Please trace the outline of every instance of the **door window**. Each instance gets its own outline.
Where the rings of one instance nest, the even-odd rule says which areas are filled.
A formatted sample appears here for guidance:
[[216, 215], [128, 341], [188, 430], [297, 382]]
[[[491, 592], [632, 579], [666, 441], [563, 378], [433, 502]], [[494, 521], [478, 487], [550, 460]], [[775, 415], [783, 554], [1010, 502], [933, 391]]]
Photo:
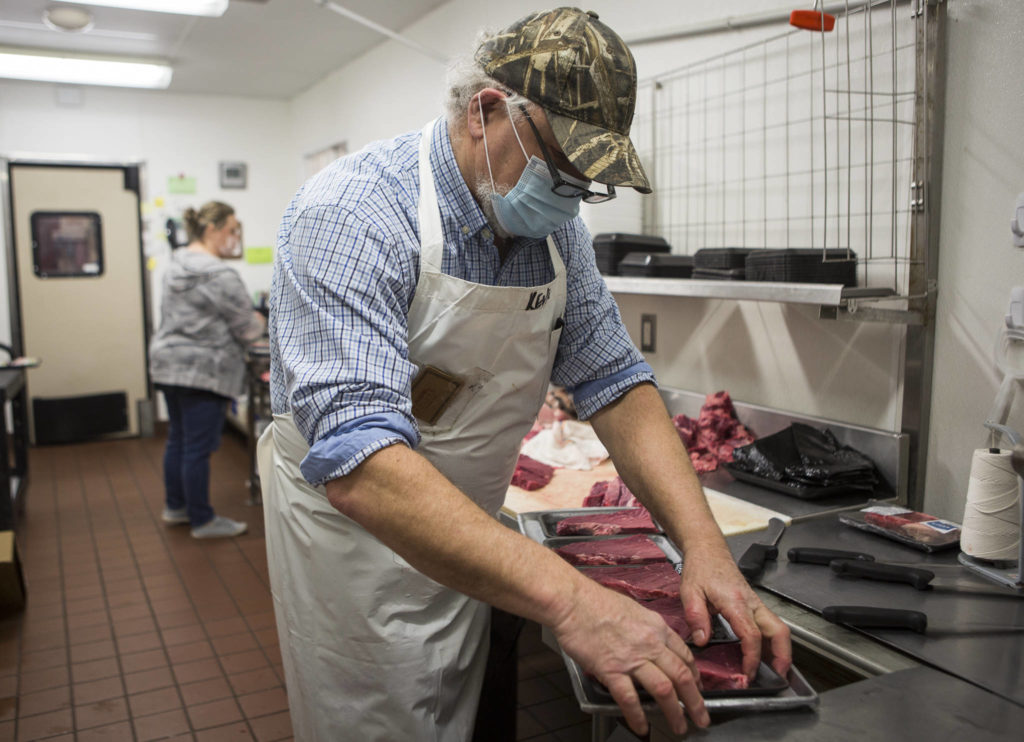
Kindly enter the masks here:
[[97, 212], [33, 212], [31, 220], [34, 274], [42, 278], [65, 277], [95, 277], [103, 274], [103, 254], [101, 220]]

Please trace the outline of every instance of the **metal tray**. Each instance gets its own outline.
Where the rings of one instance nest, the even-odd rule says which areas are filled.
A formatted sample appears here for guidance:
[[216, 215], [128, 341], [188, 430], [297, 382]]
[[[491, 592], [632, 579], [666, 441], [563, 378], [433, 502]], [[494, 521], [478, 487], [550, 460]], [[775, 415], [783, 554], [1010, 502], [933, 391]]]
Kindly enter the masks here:
[[[712, 715], [717, 711], [748, 711], [752, 712], [779, 711], [802, 707], [814, 707], [820, 702], [817, 692], [813, 690], [796, 667], [792, 667], [786, 679], [789, 687], [763, 695], [705, 697], [705, 706]], [[622, 716], [622, 711], [606, 691], [600, 690], [594, 680], [585, 675], [577, 663], [562, 652], [577, 701], [582, 712], [602, 716]], [[645, 700], [641, 696], [641, 702], [645, 711], [657, 711], [658, 705], [652, 700]], [[758, 678], [765, 669], [775, 677], [780, 677], [763, 662]]]
[[817, 487], [808, 485], [788, 484], [757, 475], [746, 471], [730, 463], [726, 463], [722, 465], [735, 479], [805, 500], [810, 500], [839, 495], [858, 493], [866, 497], [872, 497], [883, 496], [883, 493], [875, 494], [875, 489], [881, 489], [881, 486], [872, 487], [852, 486], [843, 484], [824, 487]]
[[[653, 541], [665, 554], [668, 561], [676, 565], [682, 564], [682, 556], [669, 539], [662, 534], [622, 534], [607, 536], [560, 536], [544, 539], [541, 543], [545, 546], [554, 549], [574, 543], [602, 541], [606, 541], [638, 535], [645, 536]], [[573, 565], [577, 566], [591, 566], [595, 567], [606, 566], [644, 566], [639, 564], [621, 564], [617, 565]]]
[[[546, 539], [559, 536], [556, 531], [557, 523], [564, 518], [582, 515], [617, 512], [636, 509], [625, 507], [588, 507], [559, 510], [546, 510], [521, 513], [517, 516], [520, 532], [537, 542], [543, 544]], [[585, 536], [584, 538], [600, 539], [632, 534], [611, 534], [603, 536]], [[657, 533], [662, 534], [660, 529]]]

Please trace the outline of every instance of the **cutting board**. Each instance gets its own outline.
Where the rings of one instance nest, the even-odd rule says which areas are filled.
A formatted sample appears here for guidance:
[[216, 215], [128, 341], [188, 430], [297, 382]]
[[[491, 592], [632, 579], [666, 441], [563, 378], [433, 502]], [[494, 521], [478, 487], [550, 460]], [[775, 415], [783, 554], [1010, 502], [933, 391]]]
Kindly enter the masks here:
[[[546, 510], [558, 510], [582, 507], [583, 500], [595, 482], [612, 479], [617, 476], [614, 466], [609, 459], [591, 471], [580, 471], [565, 469], [556, 469], [550, 483], [539, 490], [529, 491], [510, 485], [502, 510], [514, 519], [519, 513]], [[724, 535], [728, 536], [766, 529], [770, 517], [777, 517], [790, 524], [791, 517], [705, 487], [704, 491], [713, 515]]]

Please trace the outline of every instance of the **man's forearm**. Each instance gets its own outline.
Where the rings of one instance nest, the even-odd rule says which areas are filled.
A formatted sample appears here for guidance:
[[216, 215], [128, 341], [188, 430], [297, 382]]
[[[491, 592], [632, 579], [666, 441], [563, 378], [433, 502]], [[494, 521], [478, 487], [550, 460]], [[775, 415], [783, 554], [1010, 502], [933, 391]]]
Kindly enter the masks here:
[[589, 581], [555, 554], [501, 524], [473, 503], [421, 455], [402, 445], [393, 445], [374, 454], [347, 476], [326, 483], [329, 502], [407, 560], [413, 567], [440, 583], [495, 606], [546, 625], [560, 621], [571, 608], [576, 592], [587, 589]]
[[593, 428], [611, 455], [617, 471], [627, 485], [648, 508], [674, 541], [686, 550], [696, 545], [727, 549], [720, 530], [715, 522], [694, 469], [656, 388], [648, 383], [634, 387], [616, 401], [602, 409], [591, 418]]

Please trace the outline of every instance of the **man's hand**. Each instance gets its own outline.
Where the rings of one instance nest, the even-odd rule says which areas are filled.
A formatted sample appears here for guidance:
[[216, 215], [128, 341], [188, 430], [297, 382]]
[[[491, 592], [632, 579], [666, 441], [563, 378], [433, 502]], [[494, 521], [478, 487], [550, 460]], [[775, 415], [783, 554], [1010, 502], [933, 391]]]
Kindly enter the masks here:
[[788, 673], [792, 658], [789, 628], [762, 603], [738, 570], [728, 550], [714, 546], [705, 548], [697, 546], [686, 550], [681, 583], [681, 596], [687, 622], [693, 632], [694, 643], [702, 647], [710, 636], [710, 610], [720, 614], [727, 620], [741, 641], [743, 653], [743, 670], [750, 680], [755, 677], [763, 651], [772, 658], [772, 666], [783, 678]]
[[551, 627], [562, 649], [608, 688], [632, 730], [641, 736], [648, 732], [648, 724], [633, 681], [646, 689], [658, 704], [675, 733], [684, 734], [687, 726], [681, 701], [692, 721], [700, 727], [707, 727], [710, 722], [699, 687], [699, 675], [692, 654], [681, 637], [668, 627], [661, 617], [627, 597], [594, 583], [582, 587], [567, 615]]

